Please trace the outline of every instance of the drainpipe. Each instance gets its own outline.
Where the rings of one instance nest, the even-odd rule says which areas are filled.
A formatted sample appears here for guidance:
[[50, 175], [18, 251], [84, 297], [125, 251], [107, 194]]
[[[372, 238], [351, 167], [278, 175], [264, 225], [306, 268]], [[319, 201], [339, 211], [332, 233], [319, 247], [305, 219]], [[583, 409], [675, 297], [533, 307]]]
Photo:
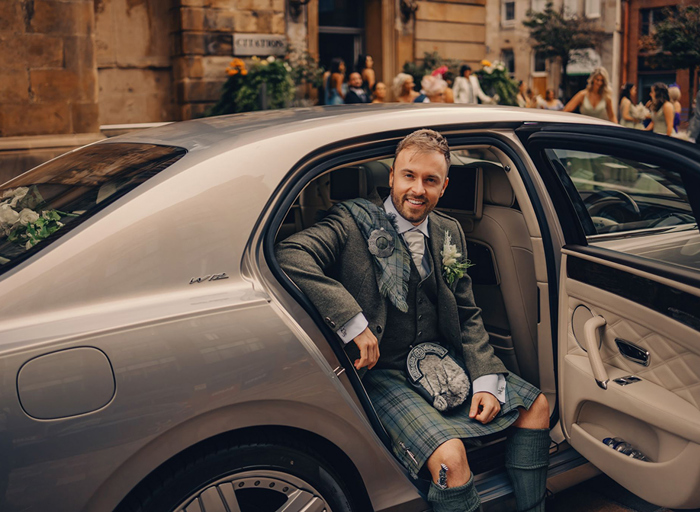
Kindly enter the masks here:
[[613, 35], [613, 48], [612, 70], [613, 106], [615, 112], [619, 104], [620, 80], [620, 65], [622, 60], [621, 49], [621, 40], [622, 18], [621, 0], [616, 0], [615, 5], [615, 23]]
[[629, 33], [630, 9], [629, 0], [625, 0], [624, 4], [623, 23], [622, 41], [623, 45], [622, 54], [623, 63], [622, 70], [622, 83], [626, 83], [629, 82], [628, 76], [629, 70]]

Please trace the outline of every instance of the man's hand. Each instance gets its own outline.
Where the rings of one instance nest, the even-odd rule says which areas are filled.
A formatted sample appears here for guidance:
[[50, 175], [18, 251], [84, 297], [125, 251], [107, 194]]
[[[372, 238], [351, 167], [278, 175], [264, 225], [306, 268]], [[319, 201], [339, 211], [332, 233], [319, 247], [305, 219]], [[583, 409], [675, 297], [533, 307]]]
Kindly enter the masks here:
[[354, 365], [357, 371], [366, 366], [371, 369], [376, 365], [380, 354], [378, 346], [378, 340], [368, 327], [353, 340], [359, 349], [361, 358], [359, 360], [355, 360]]
[[486, 392], [480, 392], [473, 395], [469, 417], [475, 419], [483, 424], [487, 424], [493, 420], [500, 411], [501, 407], [500, 403], [496, 397], [490, 393]]

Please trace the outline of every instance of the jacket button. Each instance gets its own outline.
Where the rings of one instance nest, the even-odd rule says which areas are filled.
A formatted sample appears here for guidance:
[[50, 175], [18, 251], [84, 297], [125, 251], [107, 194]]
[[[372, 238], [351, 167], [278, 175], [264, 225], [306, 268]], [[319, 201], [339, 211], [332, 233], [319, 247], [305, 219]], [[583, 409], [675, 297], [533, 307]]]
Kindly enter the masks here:
[[376, 333], [380, 333], [382, 332], [382, 328], [381, 326], [377, 326], [376, 331], [378, 332]]
[[423, 332], [422, 334], [422, 331], [419, 331], [417, 335], [418, 337], [422, 336]]
[[422, 320], [422, 316], [423, 318], [422, 314], [420, 315], [418, 315], [418, 320]]
[[335, 328], [336, 325], [335, 322], [330, 319], [330, 317], [326, 317], [326, 319], [325, 319], [331, 327]]

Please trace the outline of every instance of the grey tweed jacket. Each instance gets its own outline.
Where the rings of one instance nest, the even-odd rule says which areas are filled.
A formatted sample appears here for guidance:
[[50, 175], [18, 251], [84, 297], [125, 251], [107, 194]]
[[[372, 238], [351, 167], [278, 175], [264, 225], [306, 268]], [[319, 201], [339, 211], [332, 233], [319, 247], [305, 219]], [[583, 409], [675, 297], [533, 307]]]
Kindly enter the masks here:
[[[276, 255], [280, 264], [289, 277], [310, 299], [330, 327], [336, 331], [361, 311], [369, 322], [369, 328], [381, 343], [385, 328], [388, 308], [393, 307], [388, 300], [379, 294], [375, 266], [365, 240], [351, 215], [343, 208], [334, 206], [324, 219], [313, 226], [291, 236], [277, 245]], [[438, 318], [440, 333], [462, 355], [472, 381], [486, 374], [508, 373], [500, 359], [494, 354], [481, 318], [481, 310], [475, 305], [470, 278], [466, 275], [449, 286], [442, 276], [441, 253], [447, 231], [451, 234], [452, 241], [466, 257], [466, 244], [463, 230], [456, 220], [439, 212], [430, 213], [429, 230], [429, 243], [435, 265], [434, 271], [438, 282]], [[345, 346], [351, 362], [360, 356], [355, 343], [350, 342]]]

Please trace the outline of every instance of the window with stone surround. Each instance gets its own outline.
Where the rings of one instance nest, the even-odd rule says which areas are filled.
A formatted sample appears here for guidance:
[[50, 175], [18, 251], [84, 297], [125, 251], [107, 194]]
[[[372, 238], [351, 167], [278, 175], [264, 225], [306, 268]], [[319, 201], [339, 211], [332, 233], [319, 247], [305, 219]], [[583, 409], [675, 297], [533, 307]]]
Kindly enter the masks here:
[[585, 13], [586, 17], [592, 18], [596, 18], [601, 16], [601, 0], [585, 0]]
[[514, 75], [515, 71], [515, 62], [514, 53], [512, 49], [503, 49], [501, 53], [501, 59], [504, 63], [507, 70], [510, 75]]
[[515, 1], [502, 1], [501, 6], [501, 22], [503, 26], [515, 26]]

